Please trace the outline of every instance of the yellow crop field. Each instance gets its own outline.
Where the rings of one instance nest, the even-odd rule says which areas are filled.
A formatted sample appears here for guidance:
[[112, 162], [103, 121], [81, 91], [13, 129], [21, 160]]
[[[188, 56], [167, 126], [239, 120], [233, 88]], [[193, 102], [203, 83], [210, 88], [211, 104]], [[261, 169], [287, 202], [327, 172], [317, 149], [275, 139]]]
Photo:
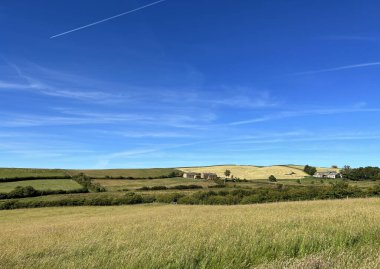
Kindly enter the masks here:
[[[334, 171], [338, 172], [342, 169], [338, 168], [324, 167], [316, 167], [317, 171], [319, 172], [330, 171]], [[300, 165], [288, 165], [288, 167], [290, 167], [302, 170], [304, 169], [304, 166]]]
[[223, 173], [227, 170], [230, 170], [232, 175], [237, 178], [250, 180], [261, 179], [267, 179], [270, 175], [274, 175], [278, 179], [297, 179], [302, 178], [308, 176], [306, 173], [299, 169], [294, 167], [282, 166], [264, 166], [266, 167], [235, 165], [221, 165], [219, 166], [193, 167], [181, 168], [177, 168], [180, 170], [186, 172], [207, 172], [216, 173], [220, 177], [225, 177]]
[[192, 268], [363, 268], [380, 268], [380, 198], [325, 201], [291, 202], [255, 205], [221, 206], [149, 205], [104, 207], [79, 207], [24, 209], [5, 211], [0, 211], [0, 268]]

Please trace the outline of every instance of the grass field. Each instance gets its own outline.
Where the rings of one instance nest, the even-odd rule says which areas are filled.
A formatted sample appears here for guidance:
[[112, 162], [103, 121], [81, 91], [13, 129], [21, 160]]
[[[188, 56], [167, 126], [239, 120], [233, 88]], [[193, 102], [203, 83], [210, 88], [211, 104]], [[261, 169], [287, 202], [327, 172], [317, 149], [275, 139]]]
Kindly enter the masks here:
[[[0, 168], [0, 179], [5, 178], [17, 178], [30, 177], [39, 178], [56, 177], [73, 176], [82, 173], [94, 178], [104, 178], [108, 177], [115, 178], [123, 177], [126, 178], [130, 177], [137, 178], [156, 178], [169, 175], [169, 174], [178, 170], [174, 168], [162, 168], [140, 169], [104, 169], [74, 170], [52, 169], [39, 169], [17, 168]], [[307, 174], [302, 171], [304, 166], [298, 165], [291, 165], [287, 166], [283, 165], [261, 167], [257, 166], [223, 165], [218, 166], [196, 167], [177, 168], [182, 171], [203, 172], [215, 172], [219, 177], [224, 177], [224, 173], [227, 169], [231, 170], [231, 174], [235, 177], [243, 179], [251, 179], [255, 180], [260, 179], [267, 179], [270, 175], [274, 175], [277, 179], [296, 179], [308, 176]], [[338, 169], [318, 168], [318, 171], [333, 170], [340, 170]], [[292, 171], [294, 174], [289, 175]]]
[[150, 178], [155, 178], [163, 176], [166, 176], [172, 172], [178, 171], [173, 168], [151, 168], [149, 169], [110, 169], [88, 170], [68, 170], [69, 174], [74, 175], [79, 173], [83, 173], [90, 177], [99, 178], [103, 178], [107, 176], [116, 178], [119, 177], [147, 178], [152, 177]]
[[[338, 168], [324, 167], [316, 167], [318, 172], [329, 171], [334, 171], [338, 172], [342, 169]], [[300, 165], [286, 165], [289, 167], [301, 170], [305, 169], [304, 168], [304, 166]]]
[[0, 168], [0, 179], [5, 178], [15, 178], [32, 177], [36, 178], [41, 177], [41, 178], [54, 177], [64, 177], [69, 175], [73, 176], [82, 173], [86, 174], [88, 176], [97, 178], [112, 177], [127, 177], [142, 178], [146, 178], [150, 177], [155, 178], [163, 176], [167, 176], [169, 173], [177, 171], [176, 169], [172, 168], [162, 168], [140, 169], [105, 169], [75, 170], [53, 169], [42, 169], [20, 168]]
[[0, 193], [5, 193], [9, 192], [13, 190], [18, 186], [26, 187], [27, 186], [31, 186], [37, 190], [68, 190], [79, 189], [83, 187], [76, 182], [76, 181], [69, 179], [45, 179], [43, 180], [31, 180], [12, 182], [8, 182], [0, 183]]
[[14, 178], [33, 177], [37, 178], [39, 177], [43, 178], [50, 177], [62, 177], [67, 176], [67, 174], [66, 170], [60, 169], [45, 169], [23, 168], [0, 168], [0, 179], [5, 178]]
[[157, 186], [164, 186], [169, 187], [179, 185], [199, 185], [205, 187], [212, 185], [215, 185], [215, 183], [211, 181], [203, 181], [195, 179], [177, 178], [164, 178], [166, 179], [138, 180], [106, 179], [103, 180], [99, 179], [94, 181], [94, 183], [97, 183], [104, 187], [109, 191], [117, 191], [127, 189], [133, 190], [139, 188], [146, 186], [148, 187]]
[[[294, 167], [282, 166], [270, 166], [260, 167], [256, 166], [226, 165], [221, 165], [219, 166], [196, 167], [178, 168], [178, 169], [185, 172], [209, 172], [216, 173], [220, 177], [225, 177], [223, 173], [227, 170], [230, 170], [232, 175], [237, 178], [250, 180], [263, 179], [267, 179], [270, 175], [274, 175], [278, 179], [297, 179], [302, 178], [308, 176], [306, 173], [299, 169]], [[293, 172], [295, 174], [289, 174]]]
[[380, 268], [380, 199], [365, 199], [278, 203], [272, 204], [241, 206], [204, 206], [148, 205], [109, 207], [49, 208], [6, 211], [0, 211], [0, 268], [203, 268], [351, 268]]

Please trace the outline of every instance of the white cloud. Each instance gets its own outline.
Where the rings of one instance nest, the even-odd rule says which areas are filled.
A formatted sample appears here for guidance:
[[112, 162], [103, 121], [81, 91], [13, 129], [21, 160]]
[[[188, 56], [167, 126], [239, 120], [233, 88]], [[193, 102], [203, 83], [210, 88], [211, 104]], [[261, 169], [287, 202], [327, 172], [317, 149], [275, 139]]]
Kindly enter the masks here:
[[332, 72], [345, 70], [363, 68], [368, 67], [379, 66], [380, 64], [380, 62], [370, 62], [368, 63], [364, 63], [348, 65], [331, 68], [322, 69], [299, 72], [291, 74], [292, 75], [304, 75], [321, 73]]
[[320, 115], [332, 115], [337, 114], [358, 113], [380, 112], [380, 109], [374, 108], [363, 108], [355, 106], [351, 108], [324, 109], [307, 110], [293, 111], [283, 111], [278, 113], [266, 115], [259, 117], [251, 119], [244, 120], [231, 122], [227, 125], [234, 126], [257, 123], [260, 122], [265, 122], [275, 120], [297, 117], [311, 116]]

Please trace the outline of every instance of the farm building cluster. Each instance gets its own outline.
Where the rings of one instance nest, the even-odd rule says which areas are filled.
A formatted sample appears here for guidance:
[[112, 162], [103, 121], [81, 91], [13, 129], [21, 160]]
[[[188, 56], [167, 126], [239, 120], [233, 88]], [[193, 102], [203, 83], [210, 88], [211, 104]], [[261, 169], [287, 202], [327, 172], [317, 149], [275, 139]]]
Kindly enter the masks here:
[[314, 175], [314, 177], [319, 178], [333, 178], [331, 179], [341, 178], [341, 177], [340, 173], [339, 173], [335, 171], [327, 171], [323, 172], [316, 172]]
[[184, 178], [199, 179], [211, 180], [216, 179], [218, 178], [216, 173], [203, 173], [189, 172], [185, 172], [183, 175]]

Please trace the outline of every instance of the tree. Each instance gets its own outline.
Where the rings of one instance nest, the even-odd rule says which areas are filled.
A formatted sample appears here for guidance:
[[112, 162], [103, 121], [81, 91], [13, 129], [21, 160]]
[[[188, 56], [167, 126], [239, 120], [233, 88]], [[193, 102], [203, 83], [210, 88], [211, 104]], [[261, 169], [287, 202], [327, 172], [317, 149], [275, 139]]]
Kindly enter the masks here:
[[304, 168], [304, 172], [312, 176], [313, 175], [317, 172], [317, 169], [316, 168], [312, 166], [306, 165]]
[[229, 177], [231, 175], [231, 171], [230, 170], [226, 170], [224, 173], [225, 176], [224, 181], [224, 186], [226, 183], [226, 177]]
[[268, 176], [270, 177], [268, 178], [270, 182], [277, 182], [277, 180], [275, 176], [274, 175], [270, 175], [272, 176]]

